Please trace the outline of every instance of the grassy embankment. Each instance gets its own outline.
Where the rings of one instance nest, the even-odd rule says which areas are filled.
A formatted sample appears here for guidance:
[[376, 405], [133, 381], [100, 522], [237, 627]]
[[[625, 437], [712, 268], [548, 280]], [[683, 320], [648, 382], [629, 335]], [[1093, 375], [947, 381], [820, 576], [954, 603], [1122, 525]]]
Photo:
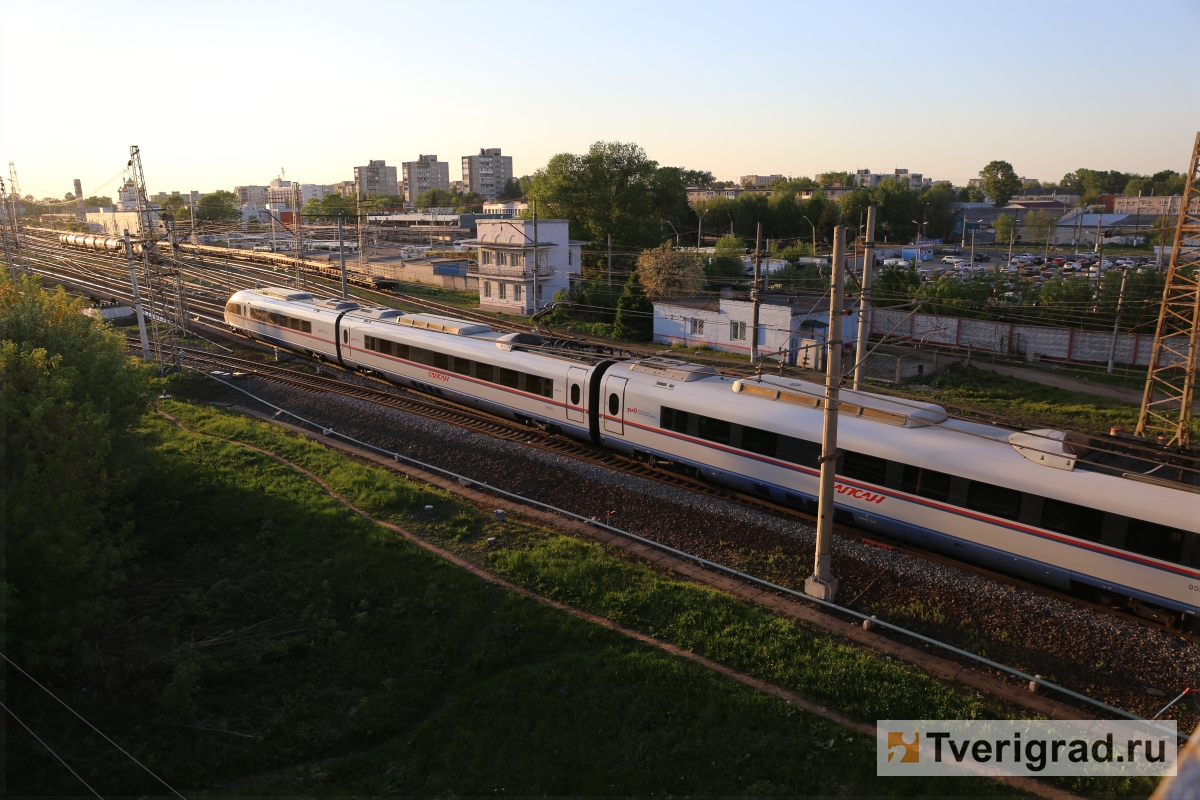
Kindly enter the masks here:
[[[160, 417], [150, 417], [155, 479], [138, 500], [143, 552], [126, 590], [126, 619], [99, 642], [104, 668], [52, 680], [65, 699], [183, 791], [243, 794], [785, 794], [1012, 794], [1007, 786], [975, 779], [882, 781], [874, 776], [874, 741], [627, 637], [482, 581], [346, 510], [309, 479], [269, 457], [225, 441], [181, 432]], [[305, 467], [372, 516], [398, 523], [526, 587], [682, 646], [859, 718], [990, 717], [996, 711], [884, 656], [855, 648], [707, 589], [687, 584], [593, 545], [516, 521], [499, 523], [470, 506], [274, 428], [230, 413], [183, 403], [168, 403], [166, 409], [197, 431], [262, 447]], [[41, 696], [17, 687], [10, 675], [9, 695], [102, 794], [161, 793], [161, 789]], [[71, 777], [33, 744], [9, 738], [8, 790], [21, 794], [75, 793]], [[1146, 794], [1150, 784], [1092, 785], [1100, 793]]]

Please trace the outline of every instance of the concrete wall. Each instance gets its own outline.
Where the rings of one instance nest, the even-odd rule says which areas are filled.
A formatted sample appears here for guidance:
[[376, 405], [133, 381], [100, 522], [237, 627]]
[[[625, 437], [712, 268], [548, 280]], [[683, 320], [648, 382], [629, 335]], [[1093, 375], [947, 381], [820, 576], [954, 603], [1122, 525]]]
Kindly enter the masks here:
[[[1063, 360], [1101, 362], [1107, 362], [1113, 338], [1111, 332], [1092, 331], [1024, 325], [878, 309], [871, 311], [872, 334], [923, 343], [998, 353]], [[1154, 337], [1150, 334], [1118, 334], [1116, 357], [1117, 363], [1149, 365]], [[1186, 348], [1186, 342], [1180, 338], [1179, 345]]]
[[[398, 260], [389, 262], [368, 262], [366, 270], [368, 274], [402, 282], [427, 284], [458, 291], [476, 291], [478, 287], [477, 279], [472, 275], [452, 275], [436, 274], [434, 263], [424, 260]], [[348, 256], [348, 266], [353, 263]]]

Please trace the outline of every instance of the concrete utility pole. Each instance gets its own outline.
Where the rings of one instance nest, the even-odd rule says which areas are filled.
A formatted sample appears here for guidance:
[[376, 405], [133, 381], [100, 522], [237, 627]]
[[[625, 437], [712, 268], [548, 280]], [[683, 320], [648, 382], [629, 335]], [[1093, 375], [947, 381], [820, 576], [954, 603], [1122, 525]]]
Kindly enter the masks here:
[[355, 185], [356, 201], [356, 227], [358, 254], [358, 266], [361, 273], [367, 273], [365, 266], [365, 245], [363, 231], [364, 218], [362, 205], [363, 197], [361, 184], [357, 181]]
[[338, 221], [338, 236], [341, 278], [342, 299], [348, 299], [346, 258], [345, 260], [343, 228], [344, 213], [339, 212]]
[[86, 221], [86, 214], [84, 204], [84, 200], [82, 196], [81, 180], [77, 178], [73, 181], [77, 204], [76, 219], [79, 221]]
[[874, 262], [876, 206], [872, 205], [868, 207], [867, 216], [863, 268], [861, 278], [861, 290], [859, 314], [856, 342], [855, 365], [853, 387], [855, 391], [861, 390], [862, 381], [865, 376], [865, 364], [870, 328], [870, 295]]
[[610, 288], [612, 285], [612, 240], [611, 233], [607, 233], [607, 283]]
[[[198, 244], [197, 226], [196, 205], [195, 199], [197, 192], [192, 191], [189, 197], [191, 220], [191, 232], [190, 241], [192, 245]], [[275, 238], [275, 231], [274, 218], [272, 215], [272, 243], [274, 246]], [[272, 252], [275, 250], [273, 245]]]
[[[12, 260], [7, 230], [7, 223], [4, 219], [0, 218], [0, 236], [3, 240], [3, 245], [6, 263], [10, 272], [10, 276], [13, 282], [16, 283], [17, 277], [17, 269]], [[3, 187], [0, 187], [1, 192]]]
[[758, 331], [760, 315], [761, 295], [760, 285], [761, 259], [761, 222], [757, 222], [754, 262], [753, 281], [751, 291], [752, 306], [751, 339], [751, 363], [758, 363], [759, 359], [758, 340]]
[[1010, 230], [1010, 240], [1008, 252], [1008, 257], [1005, 267], [1011, 266], [1012, 261], [1013, 249], [1015, 241], [1015, 234], [1018, 222], [1017, 212], [1014, 210], [1014, 214], [1012, 226]]
[[302, 290], [302, 271], [301, 260], [303, 252], [302, 248], [301, 215], [300, 210], [302, 195], [299, 183], [293, 183], [292, 196], [294, 235], [296, 253], [295, 257], [296, 271], [295, 282], [297, 290]]
[[814, 574], [805, 581], [805, 593], [822, 600], [833, 601], [839, 581], [831, 575], [832, 533], [836, 476], [837, 448], [837, 429], [841, 375], [843, 280], [842, 272], [845, 256], [845, 226], [837, 226], [834, 230], [833, 254], [831, 276], [831, 302], [827, 332], [826, 387], [824, 402], [824, 424], [820, 465], [819, 500]]
[[1128, 269], [1122, 270], [1122, 279], [1120, 288], [1111, 344], [1107, 367], [1107, 373], [1112, 374], [1114, 367], [1114, 363], [1117, 346], [1118, 335], [1122, 309], [1128, 273]]
[[150, 349], [137, 278], [137, 267], [129, 234], [126, 228], [123, 235], [127, 261], [129, 268], [136, 315], [144, 359], [150, 360]]
[[533, 288], [533, 309], [536, 314], [538, 310], [538, 293], [539, 287], [538, 274], [540, 267], [539, 263], [538, 220], [537, 202], [535, 197], [533, 200], [533, 225], [534, 253]]

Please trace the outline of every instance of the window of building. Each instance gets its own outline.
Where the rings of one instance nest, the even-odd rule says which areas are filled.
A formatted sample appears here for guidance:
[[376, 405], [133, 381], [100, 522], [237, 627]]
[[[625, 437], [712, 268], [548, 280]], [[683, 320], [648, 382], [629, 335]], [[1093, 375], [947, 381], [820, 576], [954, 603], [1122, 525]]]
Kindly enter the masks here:
[[507, 285], [503, 283], [498, 283], [499, 289], [498, 293], [499, 299], [504, 300], [506, 299], [506, 293]]
[[572, 266], [573, 264], [573, 251], [569, 249], [568, 250], [568, 266]]
[[512, 288], [513, 288], [513, 300], [520, 303], [521, 299], [522, 293], [520, 285], [514, 284]]
[[703, 335], [704, 331], [704, 320], [696, 318], [689, 318], [689, 329], [691, 335]]
[[742, 322], [730, 321], [730, 339], [733, 341], [744, 341], [746, 337], [746, 323]]

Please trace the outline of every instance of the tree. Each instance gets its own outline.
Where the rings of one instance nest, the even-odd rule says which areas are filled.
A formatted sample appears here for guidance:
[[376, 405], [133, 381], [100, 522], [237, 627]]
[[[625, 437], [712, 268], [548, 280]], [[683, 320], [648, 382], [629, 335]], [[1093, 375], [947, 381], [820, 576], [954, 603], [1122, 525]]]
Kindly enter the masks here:
[[710, 258], [704, 268], [705, 274], [709, 280], [711, 288], [718, 289], [723, 286], [733, 285], [743, 281], [745, 277], [743, 262], [743, 256], [745, 249], [741, 240], [728, 235], [721, 238], [716, 244], [714, 257]]
[[568, 219], [572, 236], [598, 243], [611, 234], [615, 245], [627, 248], [652, 247], [663, 241], [668, 230], [664, 222], [679, 222], [687, 217], [686, 171], [678, 168], [661, 168], [635, 143], [597, 142], [583, 155], [563, 153], [553, 156], [546, 166], [535, 173], [527, 197], [538, 202], [539, 215]]
[[1010, 198], [1022, 188], [1022, 181], [1016, 174], [1011, 164], [1005, 161], [995, 160], [986, 165], [979, 174], [982, 179], [982, 188], [997, 206], [1003, 206], [1007, 204]]
[[110, 617], [115, 605], [108, 594], [124, 580], [123, 564], [135, 552], [127, 498], [141, 460], [136, 429], [147, 402], [146, 368], [126, 355], [124, 336], [80, 313], [82, 301], [68, 297], [61, 289], [51, 295], [34, 278], [22, 277], [17, 285], [0, 276], [0, 397], [4, 397], [4, 458], [7, 480], [4, 516], [7, 548], [0, 569], [6, 612], [5, 646], [27, 665], [54, 667], [89, 657], [82, 636]]
[[196, 216], [198, 220], [217, 222], [232, 222], [241, 220], [242, 214], [237, 196], [233, 193], [225, 190], [219, 190], [201, 198], [198, 202]]
[[960, 202], [981, 203], [985, 201], [985, 195], [981, 187], [973, 186], [962, 187], [957, 190], [958, 199]]
[[439, 207], [454, 207], [457, 199], [456, 194], [450, 191], [437, 188], [434, 188], [422, 193], [415, 199], [414, 204], [418, 209], [423, 209]]
[[1015, 231], [1017, 218], [1015, 214], [1000, 214], [993, 222], [993, 226], [996, 236], [996, 242], [999, 244], [1007, 244]]
[[1059, 216], [1052, 211], [1040, 209], [1034, 209], [1027, 212], [1022, 222], [1025, 240], [1032, 241], [1047, 242], [1057, 224]]
[[648, 296], [654, 299], [696, 295], [702, 288], [706, 277], [698, 253], [675, 251], [669, 243], [665, 243], [659, 247], [645, 250], [637, 258], [637, 271]]
[[614, 322], [613, 333], [616, 338], [628, 341], [644, 342], [653, 340], [653, 322], [654, 310], [652, 302], [646, 297], [639, 282], [638, 272], [630, 272], [623, 293], [617, 303], [616, 317]]
[[114, 206], [114, 204], [111, 198], [106, 196], [93, 196], [85, 198], [84, 203], [85, 208], [110, 208]]
[[824, 173], [818, 176], [820, 184], [827, 187], [837, 184], [844, 186], [852, 186], [857, 185], [857, 175], [849, 171], [835, 171]]
[[303, 206], [302, 213], [305, 219], [310, 222], [323, 222], [332, 223], [337, 221], [340, 215], [348, 224], [353, 224], [357, 218], [358, 208], [355, 197], [347, 197], [337, 193], [326, 194], [323, 198], [312, 198]]
[[173, 195], [164, 200], [160, 205], [161, 211], [172, 215], [173, 219], [178, 223], [182, 221], [190, 221], [191, 217], [190, 199], [186, 199], [179, 195]]

